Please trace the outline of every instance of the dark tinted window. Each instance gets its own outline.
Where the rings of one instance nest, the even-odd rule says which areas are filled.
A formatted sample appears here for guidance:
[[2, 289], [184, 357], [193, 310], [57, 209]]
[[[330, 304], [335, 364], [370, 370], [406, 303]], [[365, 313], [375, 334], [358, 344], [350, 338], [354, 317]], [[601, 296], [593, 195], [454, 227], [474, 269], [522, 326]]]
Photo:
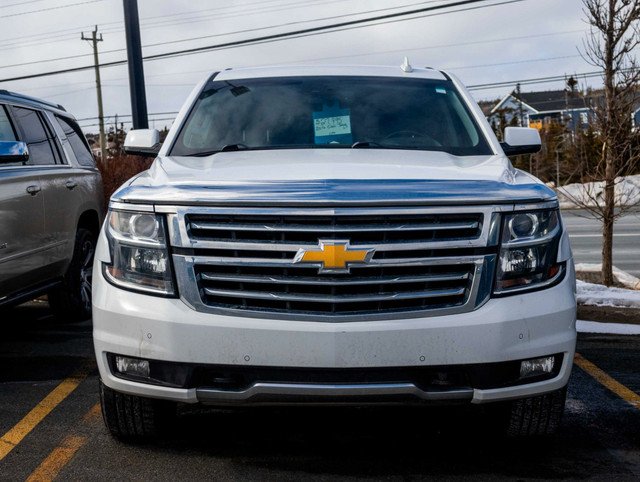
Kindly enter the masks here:
[[83, 166], [95, 167], [95, 161], [83, 133], [77, 123], [71, 119], [56, 116], [56, 117], [70, 144], [79, 164]]
[[6, 111], [5, 107], [0, 105], [0, 141], [16, 141], [17, 139], [13, 128], [10, 120]]
[[411, 149], [447, 152], [456, 155], [490, 155], [492, 151], [470, 112], [451, 81], [444, 80], [342, 76], [324, 76], [320, 77], [295, 77], [212, 81], [205, 88], [184, 125], [172, 150], [171, 155], [191, 155], [219, 150], [226, 146], [240, 144], [242, 148], [346, 148], [357, 142], [366, 143], [370, 148]]
[[55, 164], [55, 158], [51, 143], [54, 142], [51, 135], [44, 125], [37, 111], [13, 106], [12, 108], [25, 136], [23, 141], [27, 143], [29, 151], [29, 159], [26, 165], [46, 165]]

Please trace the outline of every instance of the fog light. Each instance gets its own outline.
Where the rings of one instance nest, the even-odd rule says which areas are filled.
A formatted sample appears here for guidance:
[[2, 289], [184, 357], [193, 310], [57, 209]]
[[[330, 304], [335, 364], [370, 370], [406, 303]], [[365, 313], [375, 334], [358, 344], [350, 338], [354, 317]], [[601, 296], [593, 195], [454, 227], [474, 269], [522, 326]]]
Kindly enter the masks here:
[[124, 374], [141, 377], [149, 378], [150, 372], [149, 361], [147, 360], [138, 359], [120, 356], [116, 356], [115, 359], [117, 371]]
[[550, 357], [545, 357], [522, 361], [520, 371], [520, 378], [524, 378], [552, 373], [554, 368], [555, 356], [548, 356]]

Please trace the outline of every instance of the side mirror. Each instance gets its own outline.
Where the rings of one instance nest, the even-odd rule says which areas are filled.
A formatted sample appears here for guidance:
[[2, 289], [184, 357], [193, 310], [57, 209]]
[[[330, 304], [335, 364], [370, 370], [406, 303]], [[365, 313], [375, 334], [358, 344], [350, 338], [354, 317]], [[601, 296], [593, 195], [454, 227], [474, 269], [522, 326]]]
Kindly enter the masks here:
[[0, 163], [13, 163], [18, 162], [25, 163], [29, 158], [28, 148], [26, 143], [18, 141], [0, 141]]
[[127, 133], [124, 144], [124, 150], [126, 154], [138, 155], [148, 157], [155, 157], [159, 152], [161, 145], [159, 135], [159, 131], [156, 129], [140, 129], [136, 130], [132, 130]]
[[539, 152], [541, 148], [541, 138], [538, 130], [534, 128], [518, 127], [506, 127], [504, 134], [504, 142], [500, 143], [506, 156], [512, 156], [528, 154], [533, 154]]

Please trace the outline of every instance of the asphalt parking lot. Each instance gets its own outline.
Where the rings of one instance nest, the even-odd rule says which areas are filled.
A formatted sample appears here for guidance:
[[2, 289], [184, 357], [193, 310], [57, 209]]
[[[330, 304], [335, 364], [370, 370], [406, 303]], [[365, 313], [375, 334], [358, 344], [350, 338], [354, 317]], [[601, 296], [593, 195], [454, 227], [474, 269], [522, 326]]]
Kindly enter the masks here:
[[456, 409], [306, 409], [228, 411], [194, 410], [184, 413], [173, 438], [133, 447], [111, 439], [104, 426], [99, 412], [97, 376], [92, 349], [90, 321], [69, 325], [51, 318], [47, 303], [35, 302], [1, 314], [3, 333], [0, 343], [0, 480], [163, 480], [415, 480], [428, 479], [456, 480], [597, 479], [638, 480], [640, 469], [640, 336], [580, 335], [578, 346], [579, 355], [569, 389], [569, 396], [562, 429], [553, 442], [514, 443], [497, 437], [483, 422], [479, 412]]

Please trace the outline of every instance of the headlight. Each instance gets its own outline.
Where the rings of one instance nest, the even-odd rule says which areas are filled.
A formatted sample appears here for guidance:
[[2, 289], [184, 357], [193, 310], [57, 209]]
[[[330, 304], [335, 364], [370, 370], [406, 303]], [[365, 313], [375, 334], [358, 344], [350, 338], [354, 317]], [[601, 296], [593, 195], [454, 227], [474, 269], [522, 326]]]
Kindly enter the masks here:
[[110, 210], [107, 217], [106, 233], [109, 244], [111, 257], [111, 264], [103, 263], [103, 272], [106, 279], [116, 286], [127, 289], [166, 296], [171, 296], [175, 294], [170, 258], [167, 244], [163, 217], [153, 213], [120, 211], [114, 211]]
[[563, 265], [556, 263], [558, 246], [562, 230], [558, 210], [551, 210], [523, 212], [507, 215], [503, 219], [502, 241], [494, 290], [494, 294], [507, 294], [511, 292], [520, 292], [549, 286], [560, 279], [562, 275]]

